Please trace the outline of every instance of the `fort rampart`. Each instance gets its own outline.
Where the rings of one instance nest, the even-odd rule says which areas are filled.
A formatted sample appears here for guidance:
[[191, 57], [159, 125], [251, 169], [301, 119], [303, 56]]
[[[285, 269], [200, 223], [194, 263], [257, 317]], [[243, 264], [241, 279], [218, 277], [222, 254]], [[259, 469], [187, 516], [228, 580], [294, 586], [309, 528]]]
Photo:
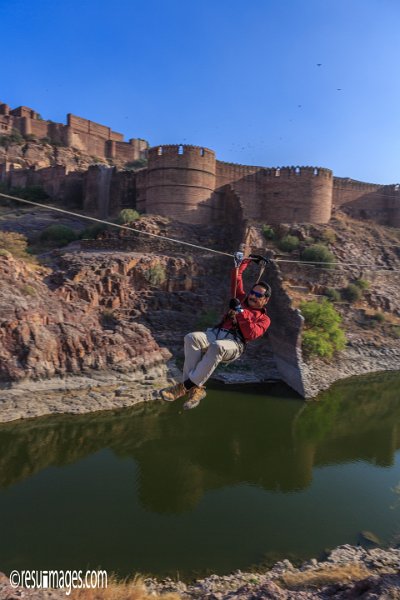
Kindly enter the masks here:
[[87, 154], [101, 158], [108, 158], [125, 162], [131, 162], [145, 157], [147, 152], [148, 144], [145, 140], [134, 138], [125, 143], [123, 135], [113, 131], [108, 127], [68, 113], [66, 125], [42, 119], [39, 114], [31, 108], [22, 106], [12, 110], [7, 104], [0, 103], [0, 136], [6, 136], [18, 132], [27, 139], [34, 138], [48, 140], [49, 142], [77, 149]]
[[400, 186], [372, 184], [334, 177], [332, 171], [326, 168], [305, 166], [266, 167], [235, 164], [218, 161], [213, 151], [203, 147], [184, 145], [164, 145], [150, 148], [148, 152], [148, 167], [137, 174], [136, 181], [137, 208], [143, 212], [160, 214], [191, 223], [211, 223], [229, 219], [230, 212], [240, 213], [241, 218], [273, 224], [284, 222], [291, 223], [297, 222], [326, 223], [330, 220], [333, 210], [340, 208], [356, 218], [372, 219], [383, 224], [400, 226]]
[[195, 223], [207, 222], [207, 203], [213, 196], [216, 186], [216, 163], [214, 151], [194, 146], [171, 146], [156, 147], [149, 150], [146, 186], [146, 212], [170, 216], [179, 219], [183, 216], [185, 220]]
[[[67, 125], [42, 120], [39, 114], [26, 106], [12, 110], [5, 104], [0, 104], [0, 136], [12, 135], [16, 130], [28, 140], [31, 136], [76, 149], [91, 156], [118, 160], [124, 163], [147, 157], [148, 165], [137, 172], [116, 170], [107, 174], [107, 166], [92, 168], [80, 178], [80, 184], [74, 181], [71, 190], [75, 190], [76, 203], [89, 210], [101, 213], [103, 217], [129, 206], [142, 212], [158, 214], [193, 224], [226, 223], [233, 225], [235, 220], [253, 220], [271, 224], [282, 223], [328, 223], [334, 210], [339, 209], [358, 219], [370, 219], [381, 224], [400, 227], [400, 185], [382, 185], [335, 177], [330, 169], [310, 166], [295, 166], [273, 167], [242, 165], [217, 160], [215, 152], [208, 148], [191, 145], [162, 145], [149, 148], [147, 142], [138, 138], [125, 142], [122, 135], [105, 126], [71, 114], [67, 115]], [[14, 165], [6, 163], [0, 167], [0, 180], [11, 186], [42, 185], [52, 198], [72, 198], [68, 184], [62, 184], [62, 178], [73, 179], [66, 170], [64, 176], [57, 167], [51, 168], [13, 171]], [[106, 195], [101, 189], [105, 181], [107, 189]]]
[[333, 177], [331, 170], [311, 167], [297, 167], [269, 168], [226, 163], [216, 160], [215, 153], [209, 149], [195, 146], [179, 145], [170, 145], [150, 148], [148, 154], [148, 169], [139, 177], [138, 194], [138, 208], [150, 213], [156, 213], [193, 223], [207, 223], [223, 219], [229, 209], [239, 209], [245, 219], [261, 219], [268, 223], [287, 222], [327, 222], [331, 218]]
[[352, 217], [360, 219], [370, 219], [380, 224], [400, 227], [400, 185], [396, 184], [388, 185], [380, 185], [358, 181], [347, 178], [343, 178], [335, 177], [333, 187], [333, 207], [340, 208]]

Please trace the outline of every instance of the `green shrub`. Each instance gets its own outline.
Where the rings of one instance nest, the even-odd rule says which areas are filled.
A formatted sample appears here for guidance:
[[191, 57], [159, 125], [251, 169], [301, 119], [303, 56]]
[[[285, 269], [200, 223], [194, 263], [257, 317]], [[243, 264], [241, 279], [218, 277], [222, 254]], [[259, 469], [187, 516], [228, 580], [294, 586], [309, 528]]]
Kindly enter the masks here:
[[285, 252], [289, 252], [289, 253], [298, 248], [299, 244], [299, 239], [295, 236], [290, 235], [286, 235], [280, 239], [278, 243], [278, 245], [279, 249]]
[[11, 143], [22, 143], [24, 140], [23, 136], [21, 134], [18, 130], [14, 129], [12, 129], [11, 133], [8, 137]]
[[262, 227], [262, 233], [265, 239], [268, 240], [273, 240], [275, 237], [275, 232], [273, 228], [269, 225], [265, 224]]
[[327, 299], [324, 299], [320, 302], [315, 301], [303, 302], [299, 306], [305, 320], [305, 327], [302, 340], [302, 346], [305, 353], [309, 356], [314, 355], [327, 358], [331, 358], [336, 351], [340, 351], [345, 347], [346, 341], [344, 331], [340, 328], [341, 318], [339, 314]]
[[127, 170], [136, 170], [142, 168], [146, 166], [148, 162], [146, 158], [141, 158], [136, 160], [128, 162], [124, 165], [124, 169]]
[[24, 142], [24, 138], [17, 129], [12, 129], [12, 132], [9, 134], [0, 136], [0, 146], [8, 148], [11, 144], [19, 144], [23, 142]]
[[8, 252], [12, 254], [15, 258], [30, 258], [27, 254], [27, 244], [28, 246], [27, 238], [23, 235], [18, 233], [12, 232], [8, 232], [0, 231], [0, 247], [4, 252]]
[[302, 260], [307, 261], [319, 263], [326, 263], [324, 266], [327, 268], [331, 268], [332, 264], [335, 260], [334, 256], [327, 247], [321, 244], [315, 244], [305, 249], [302, 253]]
[[400, 339], [400, 326], [396, 325], [393, 325], [391, 328], [391, 332], [394, 338]]
[[54, 224], [46, 228], [40, 235], [40, 240], [46, 242], [56, 242], [59, 246], [65, 245], [77, 239], [76, 233], [69, 227], [64, 225], [58, 224]]
[[324, 295], [332, 302], [337, 302], [341, 301], [341, 296], [340, 291], [334, 288], [327, 288], [325, 291]]
[[21, 290], [23, 293], [23, 294], [31, 296], [36, 296], [37, 293], [34, 287], [28, 284], [24, 284]]
[[166, 279], [166, 275], [165, 268], [161, 264], [157, 264], [147, 270], [144, 275], [148, 282], [152, 285], [161, 285]]
[[107, 225], [102, 223], [97, 223], [95, 224], [90, 226], [86, 228], [79, 234], [79, 238], [82, 239], [97, 239], [98, 235], [102, 234], [102, 233], [110, 228], [111, 227]]
[[125, 224], [136, 220], [140, 218], [140, 215], [136, 210], [127, 208], [120, 211], [117, 221], [117, 223], [121, 224]]
[[10, 253], [15, 258], [21, 259], [32, 265], [37, 265], [37, 261], [36, 257], [32, 256], [29, 251], [27, 238], [22, 234], [14, 232], [6, 232], [0, 231], [0, 255], [6, 256]]
[[325, 229], [327, 230], [324, 230], [321, 237], [325, 242], [333, 244], [336, 240], [336, 234], [334, 230], [330, 229]]
[[49, 195], [46, 193], [42, 186], [36, 185], [31, 185], [33, 186], [28, 186], [24, 188], [20, 187], [15, 187], [11, 189], [10, 194], [18, 197], [38, 202], [45, 202], [50, 199]]
[[382, 312], [378, 312], [374, 315], [374, 319], [379, 323], [381, 323], [385, 322], [385, 316]]
[[356, 285], [354, 284], [350, 284], [345, 288], [343, 289], [342, 294], [342, 295], [348, 302], [353, 303], [361, 299], [362, 293], [361, 289]]
[[[46, 202], [50, 199], [48, 194], [45, 191], [42, 186], [36, 185], [29, 186], [25, 187], [14, 187], [8, 188], [5, 184], [0, 184], [0, 191], [6, 194], [17, 197], [38, 202]], [[19, 207], [20, 209], [23, 203], [19, 203], [18, 201], [8, 200], [8, 205], [13, 206]]]
[[354, 285], [356, 285], [359, 289], [364, 290], [369, 289], [370, 285], [370, 284], [368, 281], [361, 278], [354, 281]]
[[362, 327], [368, 329], [375, 329], [378, 323], [377, 322], [373, 317], [369, 317], [363, 324], [362, 322]]

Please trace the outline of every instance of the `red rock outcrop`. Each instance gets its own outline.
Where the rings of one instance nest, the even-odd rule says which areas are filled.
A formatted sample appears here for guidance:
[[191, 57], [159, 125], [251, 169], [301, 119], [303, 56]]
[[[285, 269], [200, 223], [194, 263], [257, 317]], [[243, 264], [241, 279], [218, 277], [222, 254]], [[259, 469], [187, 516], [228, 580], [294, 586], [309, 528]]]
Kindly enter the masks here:
[[[107, 292], [112, 295], [114, 291], [112, 280], [105, 278], [108, 283], [99, 285], [97, 289], [83, 286], [70, 281], [64, 285], [55, 286], [49, 269], [34, 267], [5, 252], [0, 257], [0, 381], [4, 383], [28, 378], [33, 379], [47, 378], [68, 374], [80, 374], [92, 369], [114, 369], [121, 372], [143, 371], [164, 361], [169, 357], [169, 352], [160, 348], [147, 328], [142, 324], [126, 319], [115, 319], [99, 310], [99, 297], [102, 293], [101, 285], [108, 285]], [[122, 292], [111, 297], [120, 300]]]

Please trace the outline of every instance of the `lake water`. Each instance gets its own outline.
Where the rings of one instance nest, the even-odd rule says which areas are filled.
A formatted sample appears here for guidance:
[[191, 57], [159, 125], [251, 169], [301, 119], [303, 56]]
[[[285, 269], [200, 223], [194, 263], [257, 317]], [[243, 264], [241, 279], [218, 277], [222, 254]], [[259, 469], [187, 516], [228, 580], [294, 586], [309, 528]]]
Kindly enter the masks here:
[[268, 389], [213, 389], [197, 410], [182, 412], [182, 400], [172, 404], [157, 402], [117, 411], [81, 416], [49, 417], [0, 425], [0, 569], [8, 574], [13, 569], [82, 569], [99, 567], [125, 575], [136, 572], [187, 577], [213, 572], [224, 573], [286, 558], [299, 560], [319, 555], [326, 549], [345, 543], [357, 543], [363, 530], [371, 531], [385, 543], [400, 543], [400, 373], [388, 373], [340, 382], [319, 397], [319, 402], [305, 403], [283, 388], [272, 386]]

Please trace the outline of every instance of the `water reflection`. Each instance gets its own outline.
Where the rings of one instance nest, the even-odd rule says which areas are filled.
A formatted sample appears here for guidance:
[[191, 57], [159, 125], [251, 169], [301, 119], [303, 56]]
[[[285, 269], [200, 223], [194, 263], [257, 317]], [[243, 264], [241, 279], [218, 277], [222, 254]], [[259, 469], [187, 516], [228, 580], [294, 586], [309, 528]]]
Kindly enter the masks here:
[[319, 401], [308, 404], [296, 399], [266, 396], [264, 391], [211, 391], [207, 401], [195, 411], [182, 413], [181, 403], [172, 405], [156, 403], [127, 410], [80, 416], [51, 417], [0, 426], [0, 488], [7, 488], [30, 477], [48, 467], [70, 465], [104, 448], [110, 448], [117, 457], [134, 459], [139, 468], [139, 499], [145, 509], [158, 513], [180, 513], [194, 509], [207, 491], [245, 483], [274, 492], [292, 492], [310, 487], [314, 467], [362, 460], [385, 467], [393, 464], [395, 452], [400, 446], [400, 398], [398, 392], [400, 377], [398, 373], [387, 373], [339, 383], [321, 397]]

